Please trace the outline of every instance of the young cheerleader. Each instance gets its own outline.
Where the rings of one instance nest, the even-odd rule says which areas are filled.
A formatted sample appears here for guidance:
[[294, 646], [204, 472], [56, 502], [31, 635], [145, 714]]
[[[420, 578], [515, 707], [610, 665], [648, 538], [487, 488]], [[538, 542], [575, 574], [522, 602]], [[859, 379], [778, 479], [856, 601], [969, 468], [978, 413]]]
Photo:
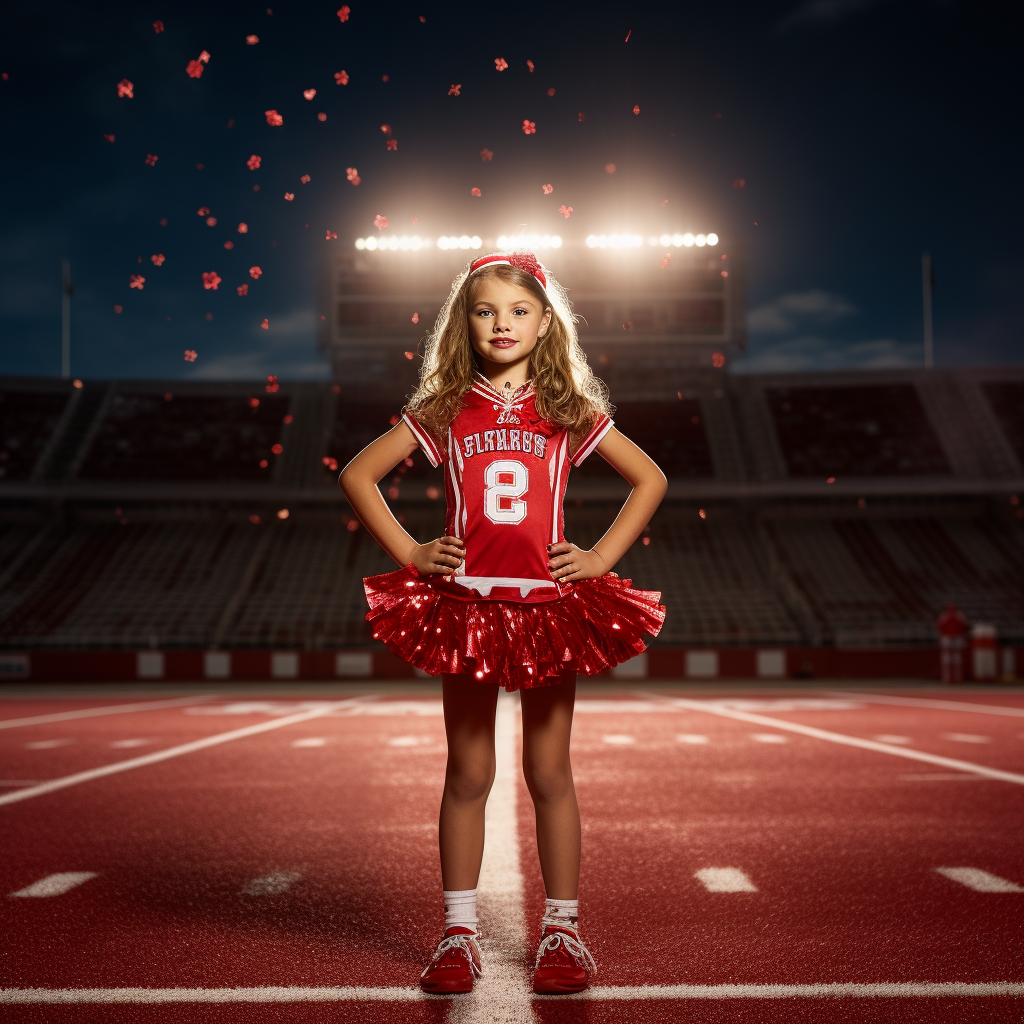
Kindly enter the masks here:
[[[591, 675], [635, 656], [660, 629], [666, 614], [658, 593], [637, 590], [610, 571], [644, 529], [666, 492], [665, 476], [648, 456], [613, 428], [605, 386], [592, 375], [578, 340], [565, 294], [532, 253], [484, 255], [458, 276], [428, 342], [420, 382], [399, 422], [355, 457], [341, 473], [340, 483], [356, 515], [401, 569], [364, 580], [374, 636], [416, 667], [441, 677], [448, 757], [440, 814], [439, 841], [445, 908], [445, 934], [420, 979], [423, 990], [439, 993], [470, 992], [483, 967], [477, 937], [476, 888], [483, 854], [485, 804], [495, 773], [494, 729], [498, 687], [521, 691], [524, 776], [535, 807], [538, 852], [547, 897], [534, 973], [534, 992], [561, 993], [585, 989], [595, 965], [578, 932], [578, 898], [581, 834], [569, 752], [577, 672]], [[588, 551], [564, 539], [562, 505], [569, 472], [595, 450], [633, 486], [630, 496], [606, 534]], [[398, 524], [375, 485], [417, 447], [445, 472], [447, 511], [445, 536], [420, 544]]]

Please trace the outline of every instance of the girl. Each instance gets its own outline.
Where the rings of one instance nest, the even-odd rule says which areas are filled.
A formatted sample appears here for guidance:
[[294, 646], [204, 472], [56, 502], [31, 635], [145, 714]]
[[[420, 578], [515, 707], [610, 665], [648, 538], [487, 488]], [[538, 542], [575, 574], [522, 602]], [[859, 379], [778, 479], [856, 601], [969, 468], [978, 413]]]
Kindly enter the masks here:
[[[352, 509], [379, 544], [403, 569], [364, 580], [374, 636], [419, 669], [441, 677], [448, 758], [438, 829], [445, 905], [445, 934], [420, 979], [423, 990], [439, 993], [470, 992], [482, 966], [477, 938], [476, 889], [483, 853], [485, 804], [495, 773], [494, 730], [498, 686], [521, 691], [524, 775], [535, 806], [538, 852], [547, 896], [534, 972], [534, 992], [561, 993], [585, 989], [595, 965], [578, 932], [578, 892], [581, 834], [569, 752], [577, 672], [591, 675], [628, 659], [646, 648], [645, 635], [657, 636], [665, 617], [659, 593], [636, 590], [610, 571], [644, 529], [666, 492], [666, 478], [652, 460], [613, 427], [604, 385], [593, 376], [580, 346], [565, 294], [531, 253], [484, 255], [458, 276], [427, 344], [420, 382], [398, 424], [353, 458], [339, 480]], [[568, 472], [596, 450], [634, 489], [601, 541], [587, 551], [564, 539], [562, 508]], [[419, 446], [434, 467], [444, 465], [447, 502], [446, 535], [420, 544], [398, 524], [375, 485]]]

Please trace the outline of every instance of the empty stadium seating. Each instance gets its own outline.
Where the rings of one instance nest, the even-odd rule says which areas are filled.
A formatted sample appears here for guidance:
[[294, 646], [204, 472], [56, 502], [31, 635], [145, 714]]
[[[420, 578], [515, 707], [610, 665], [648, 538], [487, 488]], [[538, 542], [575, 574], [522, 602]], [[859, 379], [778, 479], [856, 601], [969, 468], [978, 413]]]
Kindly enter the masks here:
[[0, 480], [25, 480], [30, 477], [39, 457], [49, 442], [68, 401], [67, 393], [41, 391], [35, 392], [23, 390], [0, 390]]
[[1024, 465], [1024, 381], [988, 381], [981, 386], [994, 412], [1002, 430], [1022, 465]]

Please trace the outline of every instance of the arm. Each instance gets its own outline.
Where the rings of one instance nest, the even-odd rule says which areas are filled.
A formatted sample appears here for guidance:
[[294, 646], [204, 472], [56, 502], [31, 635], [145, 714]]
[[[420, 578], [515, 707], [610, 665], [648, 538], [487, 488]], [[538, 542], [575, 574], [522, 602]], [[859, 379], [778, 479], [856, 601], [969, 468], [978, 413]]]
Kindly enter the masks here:
[[400, 421], [397, 425], [366, 447], [347, 464], [340, 474], [339, 483], [355, 514], [388, 555], [401, 566], [411, 563], [422, 573], [446, 573], [462, 564], [463, 540], [452, 537], [442, 537], [421, 545], [398, 523], [377, 487], [377, 482], [417, 449], [417, 441], [405, 421]]
[[560, 580], [577, 580], [598, 576], [610, 571], [640, 535], [663, 499], [667, 489], [667, 481], [659, 467], [637, 446], [613, 427], [604, 437], [595, 450], [632, 486], [632, 491], [610, 528], [590, 551], [584, 551], [568, 541], [549, 546], [549, 565], [553, 578]]

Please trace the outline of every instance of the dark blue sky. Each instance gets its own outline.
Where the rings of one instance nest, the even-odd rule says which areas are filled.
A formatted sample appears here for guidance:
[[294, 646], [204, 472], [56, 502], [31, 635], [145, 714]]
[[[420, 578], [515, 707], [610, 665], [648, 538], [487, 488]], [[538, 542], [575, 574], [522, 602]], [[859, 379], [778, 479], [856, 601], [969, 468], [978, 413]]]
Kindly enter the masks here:
[[[929, 247], [936, 269], [935, 319], [937, 364], [1020, 363], [1019, 126], [1015, 4], [825, 0], [691, 5], [352, 3], [350, 19], [340, 22], [335, 1], [266, 8], [256, 4], [48, 5], [41, 14], [6, 6], [0, 25], [3, 219], [0, 223], [0, 374], [59, 373], [60, 258], [69, 256], [74, 276], [73, 374], [84, 377], [324, 377], [329, 368], [316, 347], [319, 281], [330, 250], [370, 233], [380, 212], [401, 232], [496, 234], [519, 225], [581, 239], [592, 230], [710, 230], [747, 239], [750, 347], [738, 370], [908, 365], [920, 362], [920, 254]], [[205, 49], [212, 56], [199, 79], [184, 70]], [[202, 288], [204, 270], [223, 278], [216, 293]], [[388, 151], [380, 124], [391, 124], [398, 151]], [[121, 79], [133, 82], [133, 99], [116, 97]], [[283, 114], [283, 127], [267, 126], [267, 109]], [[143, 291], [128, 288], [133, 272], [146, 277]], [[204, 206], [218, 219], [212, 228], [195, 212]], [[357, 167], [362, 184], [348, 183], [345, 168]], [[523, 135], [522, 119], [535, 121], [536, 135]], [[258, 171], [245, 166], [253, 152], [263, 157]], [[568, 222], [556, 213], [562, 203], [574, 207]]]

